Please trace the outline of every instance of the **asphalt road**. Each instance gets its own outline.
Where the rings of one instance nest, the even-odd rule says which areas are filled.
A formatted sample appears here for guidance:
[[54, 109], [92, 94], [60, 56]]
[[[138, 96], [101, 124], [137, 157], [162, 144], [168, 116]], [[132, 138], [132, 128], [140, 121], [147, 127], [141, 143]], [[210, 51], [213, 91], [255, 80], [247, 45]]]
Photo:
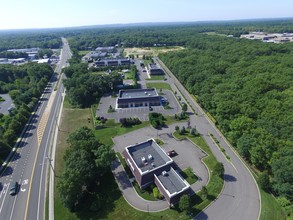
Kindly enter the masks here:
[[[194, 109], [197, 114], [190, 116], [191, 126], [196, 126], [196, 127], [200, 134], [202, 134], [207, 143], [218, 160], [223, 163], [225, 168], [224, 179], [225, 181], [223, 190], [219, 197], [208, 207], [205, 210], [195, 217], [195, 219], [204, 219], [247, 220], [247, 219], [254, 220], [259, 219], [260, 209], [260, 197], [258, 189], [254, 179], [246, 166], [230, 146], [230, 145], [222, 134], [218, 130], [195, 101], [191, 98], [189, 93], [186, 90], [170, 71], [167, 69], [163, 63], [156, 59], [156, 62], [160, 63], [167, 73], [167, 81], [175, 90], [179, 90], [181, 93]], [[227, 161], [226, 157], [216, 145], [211, 138], [209, 134], [212, 134], [219, 142], [221, 147], [225, 149], [226, 153], [231, 159]], [[175, 84], [178, 88], [174, 87]]]
[[[0, 178], [3, 187], [0, 193], [0, 219], [44, 219], [45, 217], [46, 180], [49, 163], [47, 157], [51, 142], [51, 132], [56, 122], [55, 118], [57, 110], [59, 107], [63, 87], [62, 82], [55, 93], [54, 88], [57, 81], [57, 75], [55, 74], [52, 78], [48, 87], [44, 93], [42, 100], [31, 121], [29, 122], [27, 130], [17, 151]], [[67, 60], [71, 55], [68, 45], [65, 39], [63, 39], [64, 47], [61, 55], [60, 62], [55, 71], [55, 72], [60, 74], [62, 69], [66, 64]], [[9, 195], [9, 190], [11, 186], [16, 181], [20, 184], [18, 192], [15, 196]], [[48, 106], [48, 101], [51, 97], [51, 102]]]

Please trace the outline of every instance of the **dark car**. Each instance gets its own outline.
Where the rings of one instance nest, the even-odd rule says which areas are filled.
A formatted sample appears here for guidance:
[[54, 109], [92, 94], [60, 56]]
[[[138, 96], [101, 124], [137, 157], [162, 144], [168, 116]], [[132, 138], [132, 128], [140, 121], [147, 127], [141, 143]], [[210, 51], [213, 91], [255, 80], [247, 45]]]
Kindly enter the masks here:
[[177, 156], [178, 155], [175, 150], [171, 150], [167, 152], [167, 155], [171, 157]]
[[10, 191], [10, 193], [8, 194], [12, 195], [16, 195], [18, 191], [18, 185], [19, 187], [18, 182], [16, 182], [11, 186]]

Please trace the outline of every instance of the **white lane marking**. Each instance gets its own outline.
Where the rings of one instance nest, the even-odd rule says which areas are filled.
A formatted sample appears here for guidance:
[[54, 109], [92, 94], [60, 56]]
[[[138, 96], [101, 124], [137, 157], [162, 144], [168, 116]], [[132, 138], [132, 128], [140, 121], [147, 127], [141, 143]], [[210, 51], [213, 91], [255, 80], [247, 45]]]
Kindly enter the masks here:
[[6, 185], [7, 187], [6, 188], [8, 189], [4, 191], [5, 196], [4, 197], [2, 204], [1, 203], [0, 214], [2, 211], [3, 205], [7, 194], [10, 183], [7, 183], [9, 184], [4, 184], [3, 191], [5, 186]]
[[27, 179], [26, 179], [22, 181], [22, 185], [27, 185], [29, 180]]

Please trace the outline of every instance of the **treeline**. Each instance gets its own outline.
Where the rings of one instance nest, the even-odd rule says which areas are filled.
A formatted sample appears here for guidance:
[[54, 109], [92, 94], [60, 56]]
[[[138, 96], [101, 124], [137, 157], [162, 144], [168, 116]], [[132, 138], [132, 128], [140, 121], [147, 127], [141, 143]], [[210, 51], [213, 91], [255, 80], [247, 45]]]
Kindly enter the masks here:
[[19, 66], [5, 65], [0, 65], [0, 93], [9, 93], [13, 101], [17, 108], [13, 110], [7, 115], [0, 114], [0, 163], [2, 163], [12, 148], [17, 138], [21, 132], [28, 120], [30, 115], [42, 93], [53, 73], [52, 67], [46, 64], [42, 64], [31, 63]]
[[202, 22], [178, 23], [145, 25], [137, 26], [93, 28], [76, 30], [69, 30], [63, 34], [68, 37], [71, 47], [80, 50], [85, 50], [94, 49], [100, 46], [112, 46], [116, 45], [126, 47], [148, 47], [156, 45], [165, 46], [184, 46], [189, 43], [192, 38], [194, 38], [194, 34], [210, 32], [214, 32], [219, 34], [232, 35], [237, 38], [242, 34], [246, 34], [250, 31], [256, 31], [277, 32], [282, 33], [289, 32], [293, 32], [293, 19], [277, 19], [275, 20], [265, 20], [243, 21], [211, 22]]
[[99, 189], [100, 184], [103, 180], [105, 175], [110, 172], [110, 165], [115, 158], [115, 154], [111, 147], [102, 144], [97, 140], [93, 131], [87, 127], [82, 127], [69, 135], [68, 142], [69, 146], [66, 150], [63, 158], [64, 160], [64, 170], [58, 179], [57, 186], [60, 198], [65, 207], [72, 211], [79, 211], [85, 203], [90, 205], [89, 209], [92, 211], [97, 211], [102, 207], [103, 203], [107, 198], [102, 197], [103, 193]]
[[83, 63], [76, 63], [64, 69], [64, 72], [67, 77], [64, 81], [64, 85], [67, 90], [67, 96], [70, 103], [74, 106], [83, 107], [87, 107], [99, 100], [102, 95], [113, 90], [115, 90], [117, 85], [123, 84], [121, 75], [117, 73], [103, 74], [97, 74], [88, 70], [87, 64]]
[[293, 197], [293, 104], [293, 65], [292, 61], [293, 49], [293, 44], [266, 44], [262, 42], [216, 36], [198, 35], [188, 43], [189, 49], [160, 55], [161, 60], [166, 64], [191, 93], [197, 96], [200, 103], [205, 109], [213, 115], [221, 129], [243, 157], [258, 169], [271, 176], [270, 182], [272, 190], [277, 194], [286, 197], [292, 201]]
[[62, 46], [61, 35], [58, 33], [51, 33], [47, 32], [43, 33], [42, 32], [38, 32], [10, 31], [12, 32], [7, 31], [5, 32], [0, 32], [0, 52], [5, 51], [9, 49], [32, 48], [38, 47], [41, 48], [45, 48], [58, 49]]

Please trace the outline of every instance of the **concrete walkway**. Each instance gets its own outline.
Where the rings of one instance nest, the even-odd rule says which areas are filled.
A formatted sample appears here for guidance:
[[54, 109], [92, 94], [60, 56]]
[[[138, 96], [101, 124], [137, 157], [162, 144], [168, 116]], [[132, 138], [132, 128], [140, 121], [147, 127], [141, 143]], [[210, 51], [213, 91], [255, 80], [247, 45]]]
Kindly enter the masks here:
[[130, 205], [134, 208], [140, 211], [149, 212], [157, 212], [165, 210], [169, 208], [169, 206], [166, 200], [150, 201], [145, 200], [138, 195], [132, 185], [123, 167], [118, 159], [116, 158], [114, 162], [112, 163], [111, 168], [114, 176], [122, 193], [123, 196], [128, 203]]

